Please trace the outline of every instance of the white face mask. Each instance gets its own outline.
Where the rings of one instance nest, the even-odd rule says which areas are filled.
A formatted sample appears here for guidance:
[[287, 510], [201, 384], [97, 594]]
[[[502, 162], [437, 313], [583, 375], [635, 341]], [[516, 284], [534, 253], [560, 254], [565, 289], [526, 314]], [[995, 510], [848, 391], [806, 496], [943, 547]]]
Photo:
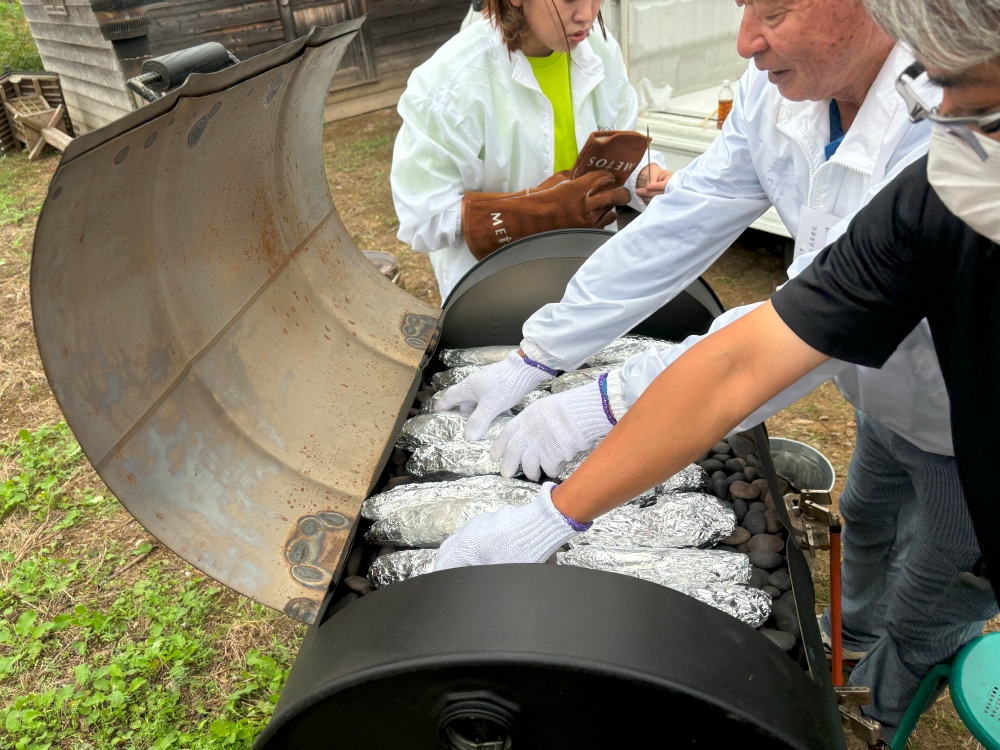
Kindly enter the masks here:
[[982, 160], [969, 145], [935, 125], [931, 138], [927, 173], [929, 181], [946, 207], [978, 233], [1000, 243], [1000, 143], [970, 130], [988, 157], [986, 161]]

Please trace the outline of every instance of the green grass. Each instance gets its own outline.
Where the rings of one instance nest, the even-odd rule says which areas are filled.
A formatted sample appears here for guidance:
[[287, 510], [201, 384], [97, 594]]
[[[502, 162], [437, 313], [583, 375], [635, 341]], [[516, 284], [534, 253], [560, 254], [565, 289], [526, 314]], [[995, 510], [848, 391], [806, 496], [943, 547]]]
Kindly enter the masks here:
[[[58, 154], [53, 154], [34, 162], [27, 161], [27, 151], [22, 151], [5, 157], [0, 157], [0, 226], [24, 224], [26, 219], [33, 219], [41, 210], [49, 180], [46, 175], [51, 172], [54, 159], [58, 158]], [[0, 10], [4, 5], [4, 1], [0, 0]]]
[[345, 149], [337, 152], [331, 161], [334, 168], [341, 172], [352, 172], [362, 168], [388, 147], [388, 152], [391, 154], [393, 138], [386, 135], [350, 142]]
[[[175, 559], [150, 555], [157, 550], [149, 541], [136, 544], [106, 532], [110, 513], [121, 515], [114, 500], [91, 489], [65, 489], [86, 463], [65, 423], [22, 432], [12, 444], [0, 443], [0, 457], [15, 464], [19, 472], [0, 487], [5, 524], [19, 523], [29, 528], [45, 527], [47, 533], [26, 550], [0, 550], [0, 737], [0, 749], [43, 750], [50, 748], [248, 748], [268, 720], [295, 654], [298, 637], [282, 644], [273, 634], [249, 649], [227, 648], [227, 639], [238, 622], [273, 622], [281, 616], [233, 595]], [[134, 561], [139, 575], [121, 575]]]
[[41, 71], [43, 66], [19, 1], [13, 2], [0, 2], [0, 71], [6, 63], [15, 70], [32, 71]]

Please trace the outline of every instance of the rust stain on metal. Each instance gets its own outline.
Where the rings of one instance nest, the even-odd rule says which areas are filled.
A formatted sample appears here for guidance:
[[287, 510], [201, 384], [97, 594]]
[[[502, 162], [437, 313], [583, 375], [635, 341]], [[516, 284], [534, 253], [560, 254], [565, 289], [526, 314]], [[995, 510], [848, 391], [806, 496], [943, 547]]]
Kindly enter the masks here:
[[[179, 97], [163, 112], [154, 104], [134, 115], [148, 117], [123, 133], [110, 135], [61, 164], [55, 179], [72, 200], [47, 201], [39, 221], [34, 252], [32, 295], [39, 345], [51, 385], [77, 437], [110, 489], [158, 540], [210, 576], [252, 598], [307, 622], [313, 620], [327, 587], [338, 575], [337, 565], [427, 346], [434, 340], [439, 312], [389, 284], [353, 245], [330, 198], [316, 133], [333, 73], [352, 35], [290, 54], [285, 47], [211, 77], [217, 90]], [[188, 148], [188, 139], [209, 103], [221, 103], [197, 148]], [[281, 106], [261, 107], [262, 96], [248, 97], [252, 89], [281, 92]], [[116, 167], [112, 158], [126, 147], [130, 155]], [[157, 148], [140, 147], [157, 131]], [[251, 63], [257, 74], [241, 73]], [[305, 56], [318, 64], [301, 66]]]

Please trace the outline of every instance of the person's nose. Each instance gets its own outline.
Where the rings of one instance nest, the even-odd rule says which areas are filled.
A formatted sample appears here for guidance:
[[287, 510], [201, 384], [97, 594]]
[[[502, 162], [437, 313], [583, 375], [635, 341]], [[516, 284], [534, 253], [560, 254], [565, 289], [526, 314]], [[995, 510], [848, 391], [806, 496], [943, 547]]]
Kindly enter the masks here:
[[953, 95], [946, 87], [942, 93], [942, 99], [938, 108], [938, 113], [945, 116], [951, 116], [956, 106]]
[[572, 19], [574, 23], [578, 24], [582, 27], [591, 28], [596, 20], [597, 15], [600, 10], [600, 2], [594, 2], [591, 0], [584, 0], [575, 4], [574, 11]]
[[762, 34], [763, 26], [756, 14], [752, 3], [748, 3], [743, 6], [743, 14], [737, 39], [737, 50], [739, 55], [746, 59], [751, 59], [756, 55], [764, 52], [770, 47]]

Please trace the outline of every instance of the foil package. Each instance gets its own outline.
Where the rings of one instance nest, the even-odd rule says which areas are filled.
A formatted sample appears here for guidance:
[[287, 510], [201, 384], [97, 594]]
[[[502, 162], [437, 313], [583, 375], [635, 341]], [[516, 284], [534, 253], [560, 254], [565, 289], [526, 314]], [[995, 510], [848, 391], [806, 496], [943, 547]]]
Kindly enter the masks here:
[[484, 366], [503, 361], [510, 353], [518, 350], [520, 345], [512, 345], [508, 346], [487, 346], [464, 349], [445, 349], [439, 355], [439, 359], [446, 367], [451, 368], [469, 365]]
[[766, 592], [743, 585], [727, 583], [715, 583], [713, 584], [680, 584], [671, 588], [696, 599], [738, 619], [755, 629], [763, 625], [770, 615], [772, 602], [771, 598]]
[[608, 370], [600, 366], [599, 367], [586, 368], [567, 373], [554, 379], [551, 384], [550, 389], [551, 393], [555, 394], [591, 383], [597, 381], [600, 375]]
[[583, 362], [588, 367], [595, 367], [600, 368], [623, 363], [632, 356], [647, 351], [650, 347], [654, 347], [661, 351], [668, 349], [677, 344], [643, 336], [624, 336], [613, 341]]
[[502, 504], [525, 504], [537, 496], [541, 486], [524, 480], [510, 479], [495, 475], [488, 475], [463, 478], [452, 481], [404, 484], [365, 499], [360, 512], [364, 518], [375, 521], [386, 518], [407, 508], [447, 501], [458, 500], [464, 501], [490, 498]]
[[557, 554], [557, 563], [561, 564], [629, 575], [665, 586], [672, 587], [682, 584], [731, 583], [745, 584], [749, 581], [751, 573], [749, 558], [744, 554], [714, 550], [639, 548], [624, 549], [587, 545], [571, 549]]
[[[512, 407], [510, 411], [515, 415], [521, 412], [528, 406], [541, 398], [547, 397], [551, 394], [547, 388], [540, 388], [526, 394], [522, 400]], [[419, 409], [421, 413], [434, 413], [436, 404], [442, 396], [443, 391], [438, 391], [422, 403]], [[451, 413], [461, 413], [459, 407], [455, 407], [448, 412]]]
[[373, 587], [377, 589], [390, 584], [400, 582], [416, 576], [432, 572], [437, 552], [435, 549], [416, 549], [412, 550], [404, 550], [380, 556], [373, 561], [369, 569], [368, 578]]
[[736, 525], [735, 513], [712, 496], [695, 492], [676, 492], [655, 496], [654, 502], [642, 505], [633, 503], [621, 506], [595, 519], [589, 530], [573, 538], [570, 543], [573, 547], [585, 545], [626, 548], [639, 547], [669, 548], [686, 547], [710, 547], [733, 533]]
[[[683, 491], [699, 492], [708, 489], [710, 479], [706, 471], [696, 464], [690, 464], [679, 472], [659, 485], [630, 502], [634, 503], [640, 500], [648, 498], [651, 494], [665, 494]], [[593, 449], [579, 453], [570, 460], [565, 462], [557, 478], [560, 482], [567, 480], [572, 473], [577, 470]]]
[[460, 382], [469, 376], [482, 368], [482, 366], [474, 365], [466, 365], [441, 371], [431, 376], [431, 385], [438, 391], [444, 390]]
[[461, 440], [419, 447], [406, 463], [406, 469], [409, 474], [417, 478], [431, 477], [448, 478], [466, 477], [500, 473], [501, 462], [490, 457], [491, 443], [474, 443]]
[[[396, 444], [399, 449], [412, 452], [420, 447], [440, 443], [464, 440], [463, 434], [469, 415], [450, 411], [444, 412], [420, 414], [407, 420], [404, 424]], [[490, 444], [498, 437], [504, 426], [512, 417], [506, 413], [494, 419], [482, 441]]]
[[438, 547], [449, 537], [476, 516], [495, 511], [510, 505], [524, 505], [531, 502], [537, 495], [537, 491], [529, 497], [504, 498], [482, 497], [474, 499], [462, 498], [434, 502], [405, 508], [376, 522], [365, 535], [365, 541], [378, 546], [413, 547]]

